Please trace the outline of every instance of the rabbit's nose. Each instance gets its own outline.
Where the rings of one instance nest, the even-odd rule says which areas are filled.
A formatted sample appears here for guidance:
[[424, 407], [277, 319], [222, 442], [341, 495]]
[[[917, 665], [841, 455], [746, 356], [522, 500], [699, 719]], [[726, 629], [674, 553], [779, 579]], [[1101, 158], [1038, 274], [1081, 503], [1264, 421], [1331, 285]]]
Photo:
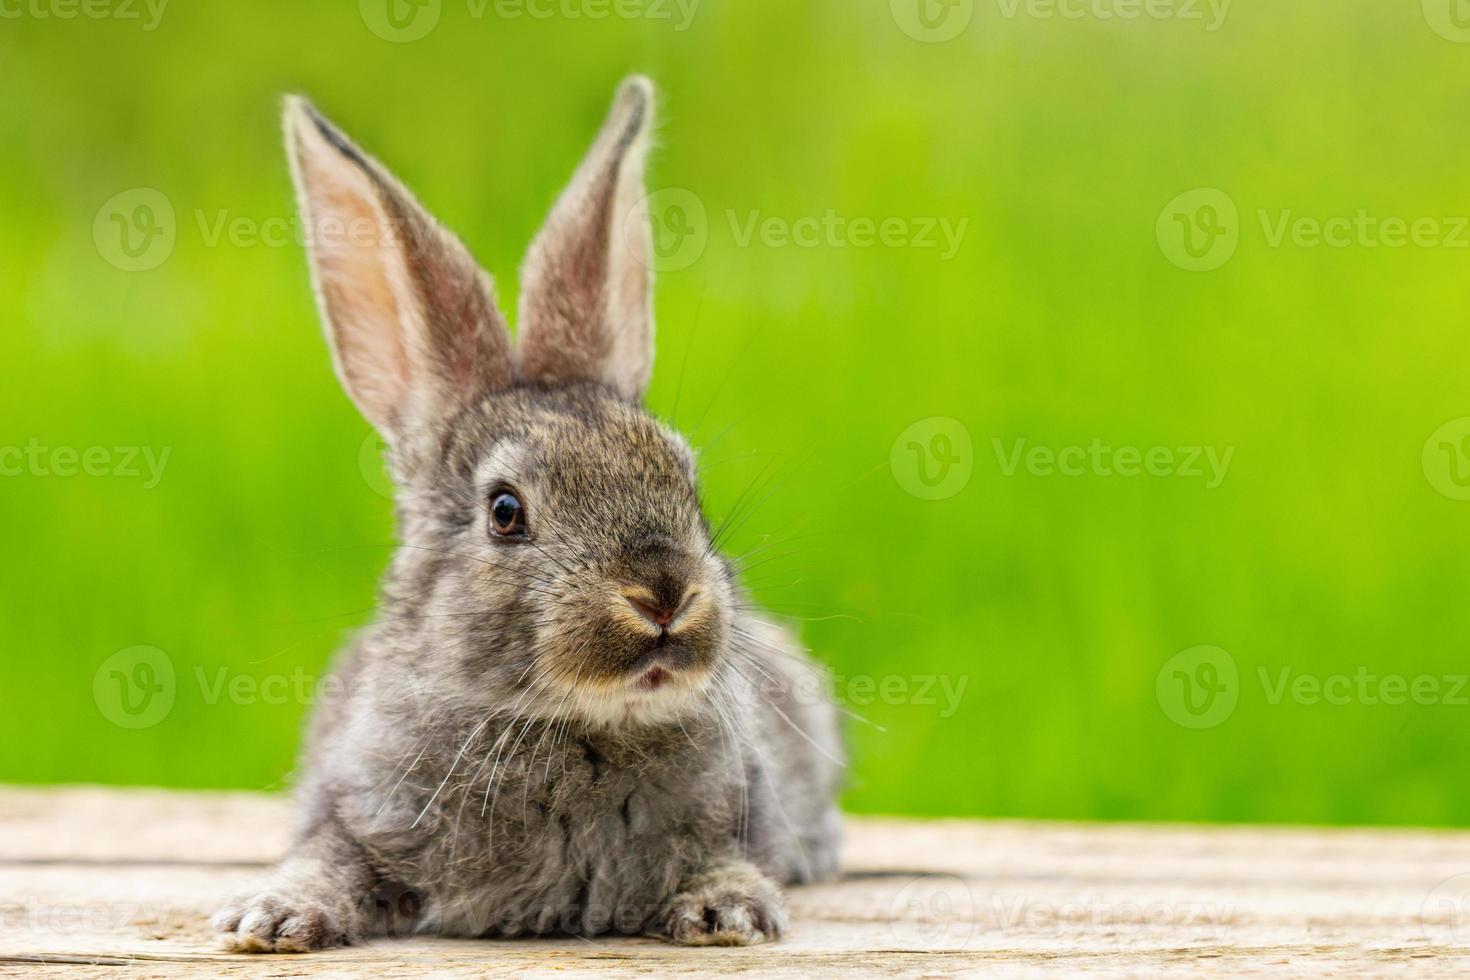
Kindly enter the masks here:
[[625, 589], [622, 594], [630, 606], [639, 616], [662, 632], [666, 632], [688, 605], [693, 590], [685, 590], [677, 601], [670, 602], [667, 594], [661, 597], [642, 590]]

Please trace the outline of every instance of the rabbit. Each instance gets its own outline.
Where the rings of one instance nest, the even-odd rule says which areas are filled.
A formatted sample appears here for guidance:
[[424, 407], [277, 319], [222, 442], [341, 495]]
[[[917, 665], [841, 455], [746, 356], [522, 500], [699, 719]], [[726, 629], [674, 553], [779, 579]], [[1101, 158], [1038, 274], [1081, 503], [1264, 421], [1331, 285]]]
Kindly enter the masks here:
[[462, 937], [645, 934], [685, 945], [744, 945], [777, 939], [788, 924], [782, 886], [830, 878], [838, 867], [843, 746], [825, 672], [746, 596], [701, 510], [694, 455], [685, 440], [641, 407], [653, 359], [652, 240], [642, 175], [655, 103], [652, 83], [638, 75], [622, 83], [602, 129], [530, 247], [522, 274], [515, 343], [495, 302], [490, 277], [388, 172], [298, 96], [285, 101], [285, 143], [304, 221], [314, 289], [337, 376], [360, 411], [383, 436], [395, 485], [399, 544], [381, 586], [379, 614], [333, 665], [340, 696], [316, 704], [297, 773], [294, 841], [281, 865], [213, 917], [226, 949], [296, 953], [404, 933]]

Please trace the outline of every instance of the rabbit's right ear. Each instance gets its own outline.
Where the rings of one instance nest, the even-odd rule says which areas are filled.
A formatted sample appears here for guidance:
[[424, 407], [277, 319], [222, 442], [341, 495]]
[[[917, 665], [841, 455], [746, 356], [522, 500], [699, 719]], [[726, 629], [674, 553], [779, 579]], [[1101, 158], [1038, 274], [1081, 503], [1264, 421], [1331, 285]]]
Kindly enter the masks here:
[[516, 372], [506, 322], [494, 303], [490, 279], [455, 237], [438, 225], [401, 184], [357, 148], [302, 98], [287, 98], [284, 123], [287, 148], [307, 238], [313, 283], [339, 378], [361, 411], [393, 444], [401, 441], [409, 431], [431, 431], [459, 408], [486, 391], [509, 386]]
[[654, 90], [647, 78], [633, 75], [622, 84], [598, 136], [531, 245], [523, 270], [518, 324], [520, 368], [523, 379], [535, 383], [599, 382], [632, 401], [640, 400], [650, 379], [653, 358], [652, 245], [643, 174], [653, 114]]

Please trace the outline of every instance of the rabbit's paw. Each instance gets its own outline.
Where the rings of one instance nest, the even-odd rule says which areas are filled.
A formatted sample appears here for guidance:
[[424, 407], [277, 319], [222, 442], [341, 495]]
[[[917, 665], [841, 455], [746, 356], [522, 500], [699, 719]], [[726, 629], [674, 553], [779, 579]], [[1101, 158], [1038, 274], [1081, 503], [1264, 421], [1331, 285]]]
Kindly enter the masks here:
[[745, 946], [777, 939], [785, 927], [786, 919], [783, 897], [773, 881], [750, 866], [738, 865], [708, 871], [687, 880], [666, 908], [663, 918], [667, 938], [680, 945]]
[[347, 944], [352, 938], [349, 932], [350, 909], [343, 908], [341, 903], [273, 890], [267, 890], [242, 897], [228, 904], [211, 919], [212, 925], [221, 934], [225, 947], [234, 952], [269, 953], [305, 952]]

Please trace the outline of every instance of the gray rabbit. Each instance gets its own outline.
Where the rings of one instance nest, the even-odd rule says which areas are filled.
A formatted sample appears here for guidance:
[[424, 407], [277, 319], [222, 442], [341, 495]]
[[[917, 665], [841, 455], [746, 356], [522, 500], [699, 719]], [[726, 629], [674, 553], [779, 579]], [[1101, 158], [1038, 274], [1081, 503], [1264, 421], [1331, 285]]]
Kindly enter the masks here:
[[605, 125], [528, 252], [513, 344], [486, 273], [390, 174], [299, 98], [287, 100], [286, 143], [309, 241], [313, 281], [338, 376], [361, 412], [385, 437], [398, 492], [399, 546], [381, 590], [381, 613], [342, 656], [335, 671], [345, 694], [317, 706], [300, 767], [295, 843], [280, 867], [214, 917], [228, 947], [248, 951], [305, 951], [400, 931], [456, 936], [645, 933], [683, 944], [743, 945], [777, 938], [786, 923], [781, 885], [823, 879], [837, 869], [841, 746], [824, 675], [743, 593], [700, 508], [694, 456], [684, 440], [640, 407], [652, 364], [651, 238], [642, 173], [654, 105], [651, 83], [636, 76], [622, 84]]

